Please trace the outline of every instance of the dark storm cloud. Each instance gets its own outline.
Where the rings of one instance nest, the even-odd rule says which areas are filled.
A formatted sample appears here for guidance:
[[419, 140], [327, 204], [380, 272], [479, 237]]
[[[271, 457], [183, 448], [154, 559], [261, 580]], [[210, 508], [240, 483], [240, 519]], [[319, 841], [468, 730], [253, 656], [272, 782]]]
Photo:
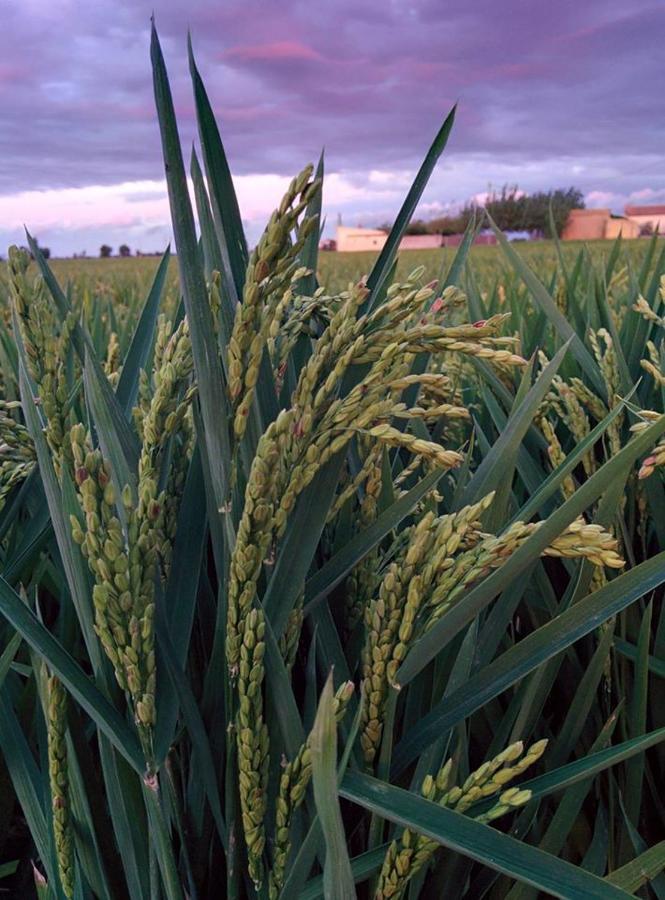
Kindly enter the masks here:
[[[162, 172], [149, 66], [149, 14], [154, 7], [185, 143], [192, 140], [195, 130], [186, 56], [186, 30], [191, 29], [198, 61], [219, 119], [234, 171], [290, 173], [324, 146], [333, 170], [413, 169], [451, 104], [460, 100], [458, 121], [450, 146], [451, 159], [480, 156], [516, 165], [554, 158], [643, 157], [651, 168], [665, 145], [661, 67], [665, 6], [660, 0], [528, 2], [524, 0], [422, 0], [413, 3], [367, 0], [316, 2], [233, 0], [185, 3], [180, 0], [100, 0], [93, 4], [72, 0], [25, 0], [4, 10], [0, 37], [0, 193], [161, 178]], [[487, 183], [479, 171], [478, 190]]]

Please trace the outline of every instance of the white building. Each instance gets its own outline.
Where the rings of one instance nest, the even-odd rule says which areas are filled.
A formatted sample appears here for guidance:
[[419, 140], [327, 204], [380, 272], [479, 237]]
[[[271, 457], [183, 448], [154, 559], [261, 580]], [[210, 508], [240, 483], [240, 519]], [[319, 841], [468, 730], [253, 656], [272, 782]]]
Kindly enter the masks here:
[[665, 235], [665, 205], [650, 205], [646, 206], [630, 205], [625, 207], [625, 216], [640, 225], [641, 229], [649, 230], [652, 232], [658, 231], [660, 235]]
[[336, 232], [336, 249], [341, 252], [354, 251], [367, 251], [380, 250], [384, 245], [387, 239], [387, 235], [385, 231], [378, 229], [372, 229], [360, 227], [355, 228], [338, 225]]
[[[379, 251], [384, 245], [388, 236], [386, 232], [380, 229], [373, 229], [361, 227], [347, 227], [338, 225], [336, 232], [336, 250], [341, 252], [358, 251]], [[443, 236], [436, 234], [426, 234], [422, 235], [404, 235], [399, 246], [399, 250], [437, 248], [443, 246]]]

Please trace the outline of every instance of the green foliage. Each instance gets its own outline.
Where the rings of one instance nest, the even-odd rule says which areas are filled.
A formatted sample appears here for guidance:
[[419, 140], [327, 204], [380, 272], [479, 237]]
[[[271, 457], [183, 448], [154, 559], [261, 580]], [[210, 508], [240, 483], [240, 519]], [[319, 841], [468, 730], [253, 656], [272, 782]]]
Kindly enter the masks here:
[[[0, 886], [21, 897], [154, 898], [479, 897], [622, 897], [663, 893], [662, 803], [659, 790], [665, 766], [665, 723], [658, 693], [665, 666], [663, 587], [665, 580], [664, 254], [657, 241], [584, 249], [545, 243], [519, 254], [510, 245], [396, 256], [396, 249], [452, 128], [454, 112], [443, 122], [379, 258], [316, 253], [323, 161], [294, 178], [256, 247], [248, 252], [227, 159], [191, 47], [190, 65], [202, 153], [191, 160], [196, 226], [163, 55], [152, 31], [154, 81], [178, 259], [48, 263], [29, 237], [32, 254], [13, 248], [0, 277], [0, 855]], [[572, 192], [537, 200], [556, 226]]]
[[[522, 191], [516, 186], [505, 186], [499, 191], [491, 191], [483, 206], [502, 231], [524, 231], [551, 238], [561, 234], [571, 210], [585, 207], [584, 197], [581, 191], [573, 187], [529, 194]], [[433, 234], [450, 235], [464, 233], [476, 210], [473, 205], [467, 204], [455, 215], [449, 215], [426, 220], [414, 220], [408, 226], [407, 233], [416, 235]], [[552, 234], [552, 223], [556, 233]]]
[[[502, 231], [526, 231], [550, 237], [560, 235], [571, 210], [577, 208], [585, 208], [583, 193], [574, 187], [527, 194], [514, 187], [504, 186], [500, 193], [492, 192], [485, 203], [485, 208]], [[556, 228], [556, 235], [551, 234], [551, 220]], [[550, 221], [550, 209], [552, 217]]]
[[472, 206], [467, 205], [457, 214], [438, 217], [428, 220], [415, 220], [411, 222], [407, 229], [407, 234], [436, 234], [447, 235], [460, 234], [464, 232], [474, 214], [474, 210]]

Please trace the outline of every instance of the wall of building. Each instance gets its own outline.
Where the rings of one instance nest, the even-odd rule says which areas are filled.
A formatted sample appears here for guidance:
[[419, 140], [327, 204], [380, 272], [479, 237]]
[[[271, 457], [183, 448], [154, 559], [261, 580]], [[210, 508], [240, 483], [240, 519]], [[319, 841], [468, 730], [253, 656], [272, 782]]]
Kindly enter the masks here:
[[443, 236], [436, 234], [427, 234], [423, 235], [405, 235], [400, 242], [400, 250], [415, 249], [422, 249], [437, 248], [443, 246]]
[[570, 214], [561, 236], [563, 240], [596, 240], [605, 238], [606, 225], [610, 218], [610, 209], [574, 209]]
[[[370, 251], [379, 251], [384, 245], [387, 239], [387, 234], [377, 229], [361, 228], [354, 228], [343, 226], [338, 226], [336, 231], [335, 248], [339, 252]], [[442, 247], [457, 247], [462, 241], [464, 234], [448, 235], [429, 234], [427, 235], [405, 235], [400, 242], [399, 249], [404, 250], [436, 249]], [[496, 236], [489, 231], [476, 236], [474, 243], [479, 244], [496, 244]], [[327, 245], [325, 249], [334, 249]]]
[[624, 217], [612, 217], [607, 220], [604, 237], [607, 239], [616, 239], [621, 233], [622, 239], [631, 239], [638, 238], [640, 234], [640, 225], [632, 219]]
[[641, 228], [646, 227], [650, 227], [653, 232], [658, 231], [661, 235], [665, 235], [665, 211], [660, 207], [655, 207], [653, 211], [649, 211], [644, 207], [632, 207], [628, 206], [625, 211], [626, 215], [633, 221], [637, 223]]
[[624, 216], [613, 216], [609, 209], [586, 209], [572, 210], [562, 233], [563, 240], [581, 240], [616, 239], [620, 234], [625, 239], [634, 239], [639, 237], [646, 225], [653, 231], [665, 235], [665, 206], [633, 206], [627, 205]]
[[387, 239], [386, 233], [377, 229], [355, 228], [342, 226], [338, 226], [336, 234], [336, 249], [341, 252], [358, 251], [367, 251], [380, 250], [384, 245]]

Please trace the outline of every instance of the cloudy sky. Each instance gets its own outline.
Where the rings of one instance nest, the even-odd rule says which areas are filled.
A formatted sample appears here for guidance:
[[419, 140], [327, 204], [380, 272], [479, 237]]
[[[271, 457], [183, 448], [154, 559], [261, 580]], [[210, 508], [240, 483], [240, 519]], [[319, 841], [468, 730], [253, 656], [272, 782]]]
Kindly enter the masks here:
[[23, 223], [59, 256], [83, 250], [95, 255], [102, 242], [147, 250], [161, 249], [169, 239], [168, 210], [153, 99], [149, 54], [149, 18], [153, 9], [170, 75], [186, 154], [196, 136], [186, 54], [186, 29], [191, 29], [197, 60], [220, 123], [250, 238], [255, 239], [289, 177], [325, 148], [328, 176], [324, 198], [329, 233], [340, 213], [345, 224], [377, 224], [393, 216], [427, 147], [452, 103], [460, 102], [452, 138], [427, 191], [420, 213], [430, 217], [487, 190], [488, 185], [518, 184], [522, 189], [579, 186], [590, 204], [622, 209], [625, 202], [665, 202], [665, 104], [662, 86], [662, 37], [665, 32], [665, 4], [660, 0], [374, 0], [95, 0], [4, 0], [0, 36], [0, 254], [10, 241], [20, 240]]

